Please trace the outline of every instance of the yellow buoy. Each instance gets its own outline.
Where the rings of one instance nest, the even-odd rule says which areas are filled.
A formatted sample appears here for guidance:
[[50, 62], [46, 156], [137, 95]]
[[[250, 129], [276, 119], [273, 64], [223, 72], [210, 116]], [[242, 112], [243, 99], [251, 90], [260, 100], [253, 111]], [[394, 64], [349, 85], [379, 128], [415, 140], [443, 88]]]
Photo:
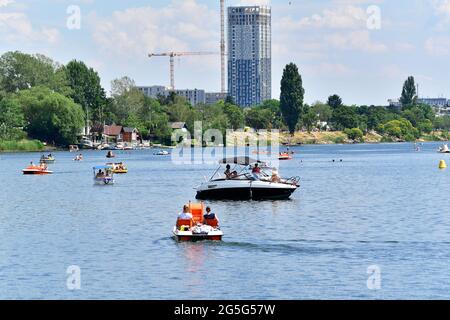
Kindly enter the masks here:
[[447, 165], [445, 161], [443, 160], [441, 160], [439, 164], [439, 169], [443, 169], [447, 168]]

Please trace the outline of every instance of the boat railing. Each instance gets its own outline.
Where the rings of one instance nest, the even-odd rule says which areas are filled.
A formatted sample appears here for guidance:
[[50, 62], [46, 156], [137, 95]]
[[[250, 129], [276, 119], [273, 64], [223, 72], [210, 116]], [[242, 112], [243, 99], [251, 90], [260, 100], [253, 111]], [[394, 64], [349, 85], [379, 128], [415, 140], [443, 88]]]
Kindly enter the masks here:
[[294, 185], [299, 186], [300, 181], [300, 177], [298, 176], [294, 176], [296, 177], [292, 177], [287, 179], [282, 182], [282, 183]]

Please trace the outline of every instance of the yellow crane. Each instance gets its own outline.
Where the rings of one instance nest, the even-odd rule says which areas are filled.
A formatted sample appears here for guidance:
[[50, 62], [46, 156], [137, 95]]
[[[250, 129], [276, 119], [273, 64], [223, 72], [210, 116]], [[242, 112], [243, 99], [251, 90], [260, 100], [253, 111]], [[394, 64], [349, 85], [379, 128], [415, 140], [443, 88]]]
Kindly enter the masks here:
[[170, 86], [171, 90], [175, 90], [175, 72], [174, 59], [175, 57], [186, 56], [195, 56], [212, 55], [216, 55], [220, 53], [212, 52], [166, 52], [164, 53], [151, 53], [147, 56], [150, 58], [155, 57], [169, 57], [170, 59]]

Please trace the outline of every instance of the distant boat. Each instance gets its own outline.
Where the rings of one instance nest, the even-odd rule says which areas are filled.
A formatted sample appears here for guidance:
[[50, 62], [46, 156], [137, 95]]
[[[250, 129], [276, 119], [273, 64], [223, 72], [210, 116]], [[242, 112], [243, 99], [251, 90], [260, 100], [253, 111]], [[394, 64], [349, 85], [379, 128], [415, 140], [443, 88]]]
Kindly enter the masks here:
[[164, 150], [160, 150], [160, 151], [154, 154], [154, 155], [161, 156], [166, 156], [171, 154], [169, 152]]
[[79, 144], [78, 143], [79, 148], [84, 149], [95, 149], [95, 146], [93, 142], [87, 138], [85, 138], [81, 140]]
[[53, 163], [55, 162], [55, 158], [50, 154], [51, 155], [45, 156], [43, 155], [40, 159], [40, 163], [44, 163], [48, 164], [49, 163]]
[[438, 152], [441, 153], [450, 153], [450, 150], [447, 144], [445, 144], [439, 148]]
[[49, 170], [46, 164], [42, 164], [38, 166], [36, 165], [31, 164], [31, 165], [24, 169], [22, 171], [24, 175], [44, 175], [53, 174], [53, 172]]

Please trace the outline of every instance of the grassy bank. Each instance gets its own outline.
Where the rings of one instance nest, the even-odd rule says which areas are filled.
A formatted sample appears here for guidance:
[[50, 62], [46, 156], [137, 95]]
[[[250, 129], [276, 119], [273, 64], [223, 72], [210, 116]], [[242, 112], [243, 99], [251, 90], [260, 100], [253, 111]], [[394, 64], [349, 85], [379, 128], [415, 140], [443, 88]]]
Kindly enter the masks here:
[[35, 152], [44, 150], [44, 144], [41, 142], [37, 140], [27, 140], [23, 139], [25, 140], [13, 141], [0, 141], [0, 152]]
[[[363, 142], [368, 143], [395, 142], [401, 142], [401, 140], [380, 135], [375, 132], [370, 132], [365, 135], [361, 141], [356, 141], [349, 139], [347, 135], [339, 130], [334, 132], [296, 132], [292, 138], [289, 134], [281, 134], [281, 142], [283, 143], [295, 145], [296, 144], [347, 144]], [[448, 132], [437, 131], [430, 134], [423, 135], [420, 139], [416, 140], [419, 142], [448, 141], [450, 136]]]

